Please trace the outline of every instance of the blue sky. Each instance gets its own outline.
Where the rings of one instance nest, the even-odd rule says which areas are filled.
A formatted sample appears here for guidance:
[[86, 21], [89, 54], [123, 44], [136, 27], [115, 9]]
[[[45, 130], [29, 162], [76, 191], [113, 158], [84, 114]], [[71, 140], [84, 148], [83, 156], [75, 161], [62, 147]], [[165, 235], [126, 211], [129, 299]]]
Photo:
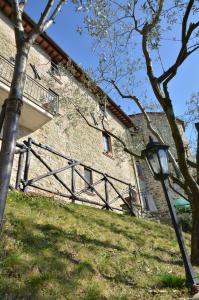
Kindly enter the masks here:
[[[83, 14], [75, 12], [74, 6], [69, 2], [64, 7], [61, 13], [56, 20], [56, 22], [47, 32], [64, 50], [68, 54], [81, 66], [84, 68], [97, 67], [97, 56], [91, 51], [92, 45], [92, 40], [88, 35], [84, 34], [80, 36], [76, 30], [79, 25], [83, 25]], [[185, 112], [185, 102], [193, 92], [197, 92], [199, 84], [199, 57], [197, 52], [192, 58], [187, 60], [170, 86], [171, 93], [174, 100], [176, 113], [180, 116]], [[162, 56], [164, 65], [166, 66], [173, 62], [172, 60], [177, 52], [179, 44], [175, 42], [168, 41], [167, 46], [159, 50]], [[35, 20], [38, 20], [40, 14], [47, 1], [33, 0], [35, 1], [29, 0], [26, 10], [29, 15]], [[128, 104], [124, 104], [120, 98], [114, 99], [127, 113]], [[192, 126], [187, 131], [188, 135], [193, 134], [194, 131]], [[153, 99], [153, 93], [149, 91], [149, 96]], [[137, 107], [133, 107], [132, 110], [135, 111]]]

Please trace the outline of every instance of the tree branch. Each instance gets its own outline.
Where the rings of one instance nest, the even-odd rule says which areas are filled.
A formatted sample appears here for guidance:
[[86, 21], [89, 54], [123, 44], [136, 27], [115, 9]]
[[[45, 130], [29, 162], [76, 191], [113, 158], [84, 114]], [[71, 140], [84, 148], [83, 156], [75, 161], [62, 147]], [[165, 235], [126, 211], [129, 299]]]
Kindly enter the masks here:
[[61, 10], [62, 6], [66, 3], [66, 0], [60, 0], [57, 5], [50, 17], [48, 18], [49, 15], [51, 10], [54, 3], [54, 0], [49, 0], [38, 22], [35, 27], [29, 35], [27, 39], [31, 44], [33, 44], [38, 36], [40, 34], [49, 28], [50, 25], [54, 23], [55, 19]]
[[189, 166], [193, 168], [197, 168], [197, 164], [194, 162], [188, 159], [187, 162]]
[[28, 37], [28, 41], [32, 44], [33, 44], [37, 37], [43, 30], [44, 27], [49, 14], [53, 5], [54, 1], [55, 0], [48, 0], [48, 2], [38, 22], [35, 26], [31, 33], [30, 33]]
[[14, 0], [12, 2], [12, 14], [14, 22], [15, 37], [16, 41], [16, 46], [18, 47], [23, 45], [25, 37], [24, 35], [24, 31], [22, 19], [22, 12], [19, 5], [18, 1]]
[[172, 174], [169, 175], [170, 179], [172, 179], [173, 182], [179, 185], [182, 189], [186, 190], [186, 186], [185, 183], [178, 178], [176, 177]]
[[196, 123], [195, 125], [197, 132], [197, 144], [196, 159], [196, 164], [197, 170], [196, 168], [197, 172], [197, 182], [199, 185], [199, 123]]
[[187, 200], [189, 203], [190, 201], [185, 195], [181, 193], [177, 190], [175, 188], [172, 184], [170, 178], [168, 179], [170, 188], [176, 193], [180, 196]]
[[165, 71], [162, 75], [158, 77], [158, 82], [160, 83], [164, 81], [165, 80], [167, 80], [167, 84], [175, 75], [177, 71], [177, 70], [180, 66], [185, 60], [191, 54], [198, 49], [197, 45], [193, 50], [189, 51], [187, 51], [187, 46], [191, 36], [194, 30], [199, 26], [199, 22], [194, 23], [190, 23], [188, 30], [187, 29], [187, 24], [190, 13], [194, 3], [194, 0], [190, 0], [188, 4], [183, 18], [182, 25], [181, 38], [181, 42], [182, 44], [178, 55], [176, 60], [174, 64]]
[[151, 22], [145, 24], [143, 28], [141, 33], [142, 35], [142, 48], [145, 59], [147, 69], [147, 73], [153, 89], [155, 94], [157, 98], [164, 98], [164, 95], [163, 95], [159, 85], [156, 77], [154, 74], [153, 68], [152, 66], [152, 62], [148, 49], [148, 35], [154, 27], [158, 22], [163, 8], [163, 4], [164, 2], [163, 0], [159, 0], [158, 3], [158, 8], [156, 13], [154, 14], [153, 14]]
[[[142, 47], [147, 67], [147, 74], [154, 92], [166, 115], [171, 129], [175, 144], [179, 161], [180, 169], [183, 176], [190, 188], [195, 191], [196, 194], [199, 193], [199, 188], [196, 183], [195, 179], [193, 177], [190, 173], [188, 168], [186, 155], [183, 140], [180, 131], [176, 122], [176, 118], [174, 112], [167, 85], [169, 80], [175, 76], [175, 71], [164, 81], [163, 85], [163, 89], [164, 93], [162, 91], [159, 83], [153, 72], [151, 57], [150, 57], [148, 49], [148, 35], [153, 28], [151, 25], [155, 23], [151, 22], [150, 25], [150, 26], [146, 23], [142, 31], [143, 38], [142, 39]], [[190, 35], [190, 31], [189, 29], [187, 35]], [[193, 28], [193, 26], [191, 23], [190, 27]], [[156, 15], [156, 19], [158, 23], [158, 20]]]
[[[132, 95], [124, 95], [121, 90], [118, 86], [114, 81], [111, 81], [112, 85], [114, 86], [116, 90], [123, 99], [130, 99], [134, 101], [139, 108], [143, 115], [146, 121], [147, 125], [147, 127], [151, 132], [158, 140], [160, 142], [163, 144], [166, 144], [161, 136], [155, 129], [152, 125], [152, 123], [149, 117], [149, 116], [142, 105], [140, 101], [136, 96]], [[179, 168], [177, 164], [175, 159], [170, 150], [169, 151], [169, 156], [173, 165], [176, 175], [177, 176], [181, 177], [181, 173]]]
[[66, 2], [68, 0], [60, 0], [56, 8], [55, 8], [48, 21], [45, 23], [43, 31], [47, 30], [48, 28], [49, 27], [54, 23], [57, 16], [60, 12], [63, 6]]
[[147, 2], [150, 8], [153, 13], [157, 13], [156, 12], [152, 5], [150, 0], [147, 0]]
[[158, 7], [157, 11], [155, 11], [150, 22], [146, 22], [142, 30], [142, 34], [143, 34], [147, 35], [154, 27], [158, 22], [163, 8], [164, 0], [159, 0], [158, 3]]
[[79, 108], [75, 107], [76, 110], [84, 120], [87, 124], [90, 127], [97, 130], [98, 131], [103, 132], [101, 133], [105, 132], [114, 138], [122, 144], [123, 148], [124, 151], [129, 154], [137, 158], [141, 159], [142, 157], [142, 156], [136, 153], [135, 153], [129, 149], [124, 141], [116, 135], [111, 132], [105, 128], [103, 121], [102, 119], [102, 121], [103, 129], [99, 128], [99, 127], [94, 125], [90, 123], [83, 113], [81, 111]]
[[187, 28], [187, 24], [188, 20], [192, 7], [194, 3], [194, 0], [190, 0], [188, 4], [183, 18], [182, 25], [182, 37], [181, 35], [182, 44], [185, 44], [186, 42]]
[[19, 3], [19, 8], [21, 12], [23, 12], [26, 4], [27, 4], [28, 0], [21, 0]]

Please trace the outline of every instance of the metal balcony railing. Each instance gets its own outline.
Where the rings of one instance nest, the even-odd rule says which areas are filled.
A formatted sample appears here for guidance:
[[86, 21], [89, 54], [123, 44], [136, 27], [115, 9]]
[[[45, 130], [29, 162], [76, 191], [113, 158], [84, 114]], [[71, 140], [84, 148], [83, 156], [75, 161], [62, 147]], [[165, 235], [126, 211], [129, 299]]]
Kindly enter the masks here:
[[[26, 75], [26, 79], [24, 91], [24, 96], [47, 111], [52, 114], [55, 115], [58, 111], [58, 106], [59, 98], [57, 94], [41, 85], [41, 84], [32, 78], [28, 75]], [[14, 67], [14, 65], [8, 60], [2, 56], [0, 54], [0, 82], [2, 82], [10, 88]]]

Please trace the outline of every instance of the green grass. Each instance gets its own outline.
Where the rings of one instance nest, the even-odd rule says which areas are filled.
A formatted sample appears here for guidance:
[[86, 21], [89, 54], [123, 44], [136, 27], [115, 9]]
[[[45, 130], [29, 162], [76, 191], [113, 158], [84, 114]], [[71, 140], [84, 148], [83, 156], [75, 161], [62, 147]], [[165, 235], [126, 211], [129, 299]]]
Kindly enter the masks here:
[[34, 299], [59, 300], [65, 299], [72, 300], [78, 299], [89, 300], [165, 299], [179, 299], [187, 296], [188, 292], [184, 285], [184, 271], [173, 231], [170, 227], [154, 222], [100, 210], [86, 206], [74, 204], [64, 204], [42, 196], [26, 195], [19, 193], [10, 193], [7, 202], [3, 234], [1, 238], [0, 253], [0, 300]]
[[169, 287], [174, 288], [179, 287], [179, 288], [183, 287], [185, 283], [184, 281], [184, 277], [173, 275], [175, 274], [161, 274], [163, 275], [159, 276], [160, 282], [165, 287]]

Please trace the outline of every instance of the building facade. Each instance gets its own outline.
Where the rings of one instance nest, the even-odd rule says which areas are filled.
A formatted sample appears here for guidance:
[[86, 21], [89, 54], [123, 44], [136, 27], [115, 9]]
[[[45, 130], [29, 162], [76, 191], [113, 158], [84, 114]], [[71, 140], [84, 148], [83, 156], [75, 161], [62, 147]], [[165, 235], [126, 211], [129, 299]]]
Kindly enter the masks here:
[[[140, 207], [146, 212], [162, 215], [169, 215], [160, 184], [154, 180], [145, 162], [135, 158], [124, 152], [123, 147], [107, 131], [122, 138], [125, 142], [128, 148], [132, 148], [139, 153], [146, 146], [150, 134], [142, 114], [127, 116], [118, 105], [95, 84], [92, 80], [45, 32], [37, 40], [35, 44], [31, 49], [29, 56], [23, 100], [23, 107], [20, 119], [20, 126], [18, 134], [18, 143], [22, 143], [29, 138], [33, 139], [32, 150], [27, 158], [28, 149], [22, 163], [22, 155], [16, 154], [11, 181], [13, 186], [19, 186], [25, 190], [34, 191], [43, 191], [47, 190], [64, 196], [69, 191], [75, 192], [77, 197], [81, 196], [82, 202], [86, 199], [94, 203], [101, 203], [103, 208], [105, 198], [119, 210], [124, 209], [124, 200], [129, 204], [132, 200], [135, 206]], [[0, 37], [1, 41], [0, 52], [0, 106], [8, 96], [12, 77], [16, 50], [13, 26], [11, 19], [11, 7], [8, 0], [0, 0]], [[153, 124], [160, 132], [166, 143], [170, 145], [171, 151], [175, 154], [174, 144], [169, 126], [163, 113], [150, 113]], [[35, 24], [25, 13], [23, 17], [25, 31], [29, 33]], [[179, 126], [184, 136], [183, 124], [179, 119]], [[19, 172], [20, 162], [23, 169]], [[58, 172], [52, 174], [53, 170], [59, 170]], [[30, 166], [26, 169], [27, 161]], [[48, 149], [55, 149], [54, 153]], [[176, 198], [175, 192], [172, 198]], [[46, 173], [51, 172], [51, 176]]]
[[[23, 101], [23, 105], [18, 136], [19, 143], [26, 139], [31, 138], [36, 141], [58, 150], [71, 160], [82, 162], [76, 168], [81, 175], [76, 174], [76, 190], [88, 188], [84, 193], [87, 198], [101, 200], [97, 193], [102, 193], [105, 198], [105, 185], [97, 185], [94, 192], [82, 178], [83, 176], [92, 184], [100, 180], [101, 174], [107, 174], [117, 179], [114, 183], [115, 190], [110, 183], [108, 187], [111, 199], [115, 199], [124, 188], [123, 181], [131, 185], [136, 196], [136, 201], [139, 201], [134, 158], [123, 152], [122, 159], [114, 138], [104, 132], [101, 122], [103, 117], [103, 124], [107, 130], [123, 137], [127, 145], [131, 146], [132, 140], [129, 129], [134, 130], [134, 125], [131, 119], [98, 87], [94, 83], [81, 69], [45, 32], [38, 38], [29, 55]], [[13, 69], [16, 50], [13, 26], [11, 19], [11, 7], [7, 1], [0, 0], [0, 37], [1, 41], [0, 54], [0, 100], [2, 105], [9, 92]], [[63, 167], [63, 157], [50, 154], [39, 148], [37, 152], [53, 170]], [[31, 155], [28, 180], [32, 179], [49, 170], [33, 155]], [[47, 176], [36, 183], [41, 188], [49, 187], [56, 192], [64, 193], [65, 187], [52, 176]], [[59, 178], [71, 187], [71, 170], [59, 172]], [[33, 21], [24, 13], [25, 32], [30, 32], [33, 26]], [[14, 186], [18, 165], [18, 155], [15, 160], [12, 177], [12, 183]], [[128, 198], [128, 195], [121, 196], [115, 205], [119, 208], [123, 203], [122, 198]], [[93, 173], [91, 167], [98, 171]], [[30, 186], [28, 190], [34, 190]]]
[[[142, 160], [136, 159], [136, 165], [138, 176], [139, 185], [141, 197], [142, 205], [146, 213], [156, 215], [160, 218], [167, 219], [169, 215], [168, 209], [162, 187], [160, 181], [155, 181], [153, 176], [146, 162]], [[152, 127], [160, 134], [164, 141], [166, 145], [169, 145], [169, 149], [177, 162], [177, 156], [174, 142], [169, 124], [166, 117], [164, 113], [160, 112], [148, 112]], [[139, 151], [145, 147], [149, 141], [149, 135], [156, 141], [157, 139], [151, 132], [147, 127], [147, 123], [143, 114], [139, 113], [130, 116], [133, 122], [137, 128], [137, 133], [133, 137], [133, 143], [136, 143], [138, 151]], [[172, 183], [172, 187], [175, 189], [169, 189], [171, 197], [174, 201], [179, 198], [179, 194], [174, 191], [175, 190], [183, 194], [183, 190], [176, 184]], [[179, 129], [184, 140], [187, 145], [188, 156], [192, 156], [191, 155], [185, 135], [184, 130], [184, 123], [181, 119], [177, 119]], [[170, 162], [170, 168], [172, 171], [172, 166]]]

